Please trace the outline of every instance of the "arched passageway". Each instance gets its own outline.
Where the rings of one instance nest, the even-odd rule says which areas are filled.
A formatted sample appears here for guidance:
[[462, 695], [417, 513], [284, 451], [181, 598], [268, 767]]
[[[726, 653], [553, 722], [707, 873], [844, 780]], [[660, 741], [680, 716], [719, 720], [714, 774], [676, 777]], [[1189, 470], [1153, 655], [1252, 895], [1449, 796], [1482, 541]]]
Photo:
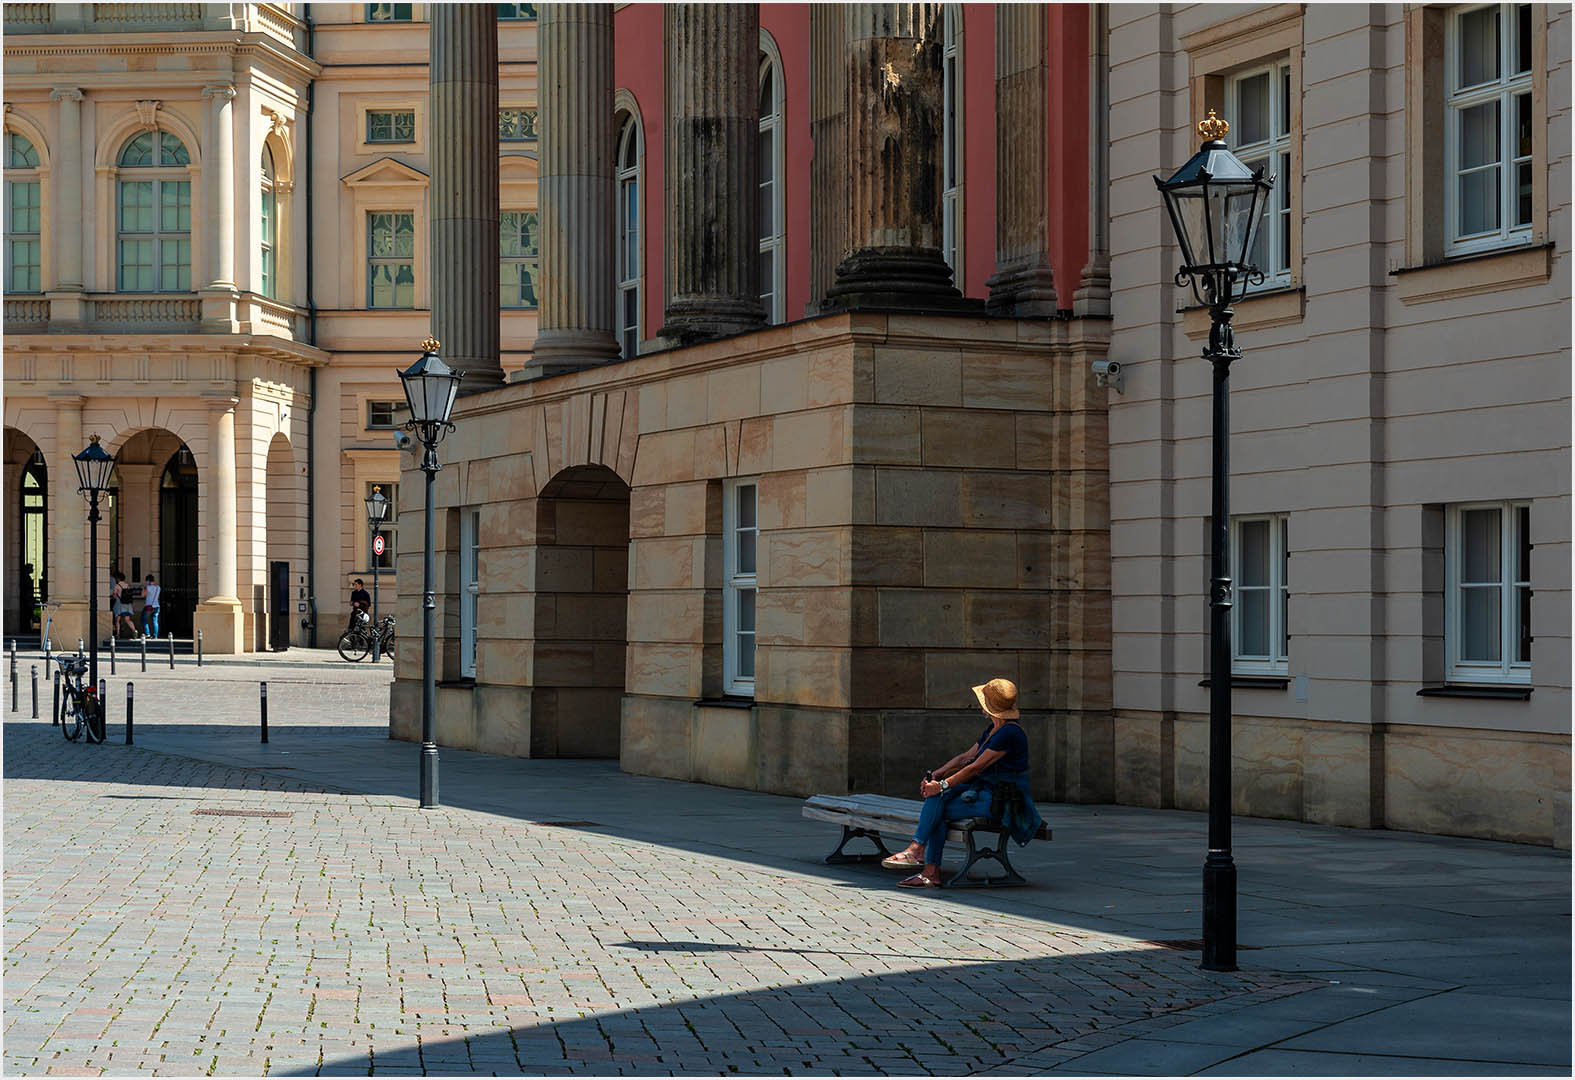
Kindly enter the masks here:
[[582, 465], [562, 471], [541, 490], [537, 502], [536, 613], [531, 724], [531, 757], [617, 758], [619, 754], [621, 709], [625, 682], [630, 490], [615, 472], [601, 465]]
[[258, 589], [264, 597], [257, 606], [256, 648], [287, 648], [298, 620], [293, 617], [292, 582], [304, 574], [307, 527], [304, 474], [296, 465], [293, 448], [284, 433], [278, 433], [270, 440], [266, 461], [266, 551], [267, 573]]
[[126, 437], [115, 451], [116, 461], [100, 524], [101, 591], [108, 588], [108, 572], [120, 569], [139, 589], [150, 574], [161, 587], [159, 633], [184, 638], [192, 636], [192, 614], [198, 599], [198, 471], [193, 454], [179, 436], [164, 428], [144, 428]]
[[48, 467], [41, 450], [31, 437], [19, 430], [7, 427], [4, 432], [4, 489], [7, 506], [0, 513], [6, 524], [4, 543], [4, 632], [8, 635], [32, 635], [42, 628], [42, 607], [48, 600], [50, 553], [48, 539], [49, 498]]

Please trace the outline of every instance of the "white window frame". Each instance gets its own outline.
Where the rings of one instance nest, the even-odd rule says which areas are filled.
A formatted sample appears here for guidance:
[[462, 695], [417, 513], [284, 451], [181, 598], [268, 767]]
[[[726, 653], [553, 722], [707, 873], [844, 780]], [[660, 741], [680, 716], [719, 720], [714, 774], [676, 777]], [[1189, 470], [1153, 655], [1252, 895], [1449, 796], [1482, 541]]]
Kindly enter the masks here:
[[953, 272], [953, 283], [960, 291], [963, 286], [963, 241], [961, 193], [965, 168], [965, 155], [963, 151], [963, 85], [962, 14], [960, 3], [947, 3], [942, 7], [943, 67], [942, 95], [943, 145], [942, 172], [942, 254]]
[[461, 510], [460, 521], [460, 553], [461, 557], [460, 604], [460, 665], [462, 677], [475, 678], [477, 673], [477, 639], [479, 595], [480, 508], [468, 507]]
[[265, 142], [261, 152], [260, 168], [261, 180], [261, 215], [259, 223], [259, 292], [265, 297], [272, 299], [278, 296], [278, 206], [275, 161], [271, 150]]
[[759, 164], [762, 173], [759, 185], [763, 195], [768, 186], [772, 196], [772, 212], [760, 235], [759, 250], [762, 261], [769, 253], [772, 268], [769, 282], [763, 274], [759, 283], [760, 299], [769, 324], [784, 322], [785, 302], [784, 172], [783, 159], [785, 85], [784, 71], [764, 30], [762, 30], [762, 50], [757, 93], [763, 91], [767, 77], [771, 78], [771, 110], [760, 114], [759, 133], [771, 136], [772, 149], [769, 161], [762, 159]]
[[1240, 129], [1240, 87], [1245, 80], [1268, 74], [1269, 106], [1267, 138], [1250, 144], [1233, 143], [1232, 152], [1250, 168], [1261, 161], [1265, 174], [1276, 178], [1259, 227], [1260, 233], [1264, 235], [1268, 266], [1262, 267], [1264, 282], [1248, 285], [1248, 292], [1285, 288], [1292, 284], [1291, 247], [1290, 236], [1295, 224], [1291, 219], [1290, 176], [1293, 159], [1293, 122], [1290, 95], [1295, 90], [1289, 58], [1284, 56], [1234, 73], [1227, 78], [1225, 88], [1226, 119], [1230, 122], [1233, 135]]
[[[615, 188], [617, 203], [617, 300], [616, 319], [622, 360], [633, 359], [638, 353], [643, 318], [640, 271], [643, 267], [642, 202], [644, 197], [643, 170], [643, 151], [640, 122], [630, 111], [620, 128], [616, 145]], [[626, 317], [631, 292], [635, 314], [632, 325]], [[628, 192], [632, 184], [634, 195], [634, 215], [630, 218]], [[625, 163], [632, 156], [632, 164]], [[628, 274], [630, 267], [636, 272]]]
[[[539, 259], [540, 253], [540, 232], [539, 213], [535, 208], [511, 207], [500, 211], [500, 265], [518, 264], [522, 272], [528, 271], [536, 302], [531, 304], [502, 302], [500, 285], [500, 306], [507, 310], [535, 310], [539, 307], [540, 293]], [[513, 214], [524, 215], [534, 221], [534, 227], [529, 230], [532, 243], [528, 246], [531, 250], [524, 254], [508, 254], [503, 251], [502, 236], [504, 217]]]
[[[1445, 30], [1445, 99], [1444, 186], [1446, 255], [1460, 255], [1530, 242], [1537, 215], [1535, 193], [1529, 222], [1512, 225], [1518, 207], [1518, 184], [1514, 178], [1523, 163], [1535, 171], [1536, 107], [1532, 100], [1535, 63], [1535, 24], [1532, 30], [1533, 41], [1527, 44], [1533, 58], [1529, 70], [1512, 74], [1519, 25], [1516, 10], [1521, 4], [1465, 5], [1449, 10]], [[1500, 169], [1499, 227], [1493, 231], [1463, 236], [1459, 233], [1461, 124], [1466, 109], [1495, 101], [1499, 104], [1500, 124], [1498, 158], [1492, 167]], [[1499, 9], [1499, 75], [1495, 80], [1460, 89], [1460, 27], [1463, 16], [1480, 10]], [[1516, 97], [1526, 94], [1533, 124], [1532, 149], [1525, 154], [1518, 154], [1514, 145]]]
[[[399, 107], [369, 107], [363, 113], [363, 130], [362, 135], [364, 145], [375, 147], [382, 146], [409, 146], [418, 142], [420, 117], [418, 110], [412, 107]], [[373, 138], [372, 129], [374, 116], [386, 116], [390, 118], [390, 132], [395, 134], [389, 138]], [[410, 114], [410, 136], [406, 138], [397, 137], [392, 118], [399, 114]]]
[[[744, 572], [739, 568], [740, 534], [752, 533], [754, 538], [755, 564], [757, 570], [761, 553], [759, 519], [758, 478], [740, 478], [724, 481], [723, 532], [724, 572], [723, 583], [723, 642], [724, 692], [732, 696], [753, 697], [755, 693], [755, 675], [740, 676], [739, 606], [741, 594], [748, 592], [756, 603], [752, 605], [758, 621], [758, 598], [757, 575], [756, 571]], [[754, 527], [739, 527], [738, 498], [743, 490], [752, 492]], [[758, 622], [747, 632], [754, 641], [758, 631]]]
[[[1529, 579], [1519, 580], [1516, 575], [1521, 539], [1520, 510], [1526, 508], [1529, 528], [1530, 500], [1454, 504], [1447, 507], [1445, 551], [1446, 590], [1445, 601], [1445, 635], [1448, 681], [1452, 683], [1497, 683], [1526, 684], [1531, 682], [1531, 660], [1511, 659], [1518, 654], [1521, 592], [1525, 588], [1525, 603], [1529, 604], [1533, 590]], [[1464, 609], [1461, 595], [1463, 588], [1473, 585], [1490, 587], [1495, 583], [1462, 583], [1460, 579], [1462, 546], [1461, 519], [1463, 512], [1483, 509], [1499, 510], [1500, 565], [1497, 586], [1500, 590], [1500, 661], [1462, 660], [1459, 655], [1463, 634], [1462, 620]]]
[[[127, 146], [144, 133], [139, 132], [127, 138], [116, 155], [114, 272], [116, 291], [134, 293], [188, 293], [193, 291], [194, 270], [192, 237], [193, 205], [193, 183], [189, 164], [190, 152], [178, 135], [161, 129], [152, 131], [154, 154], [151, 165], [120, 165]], [[153, 229], [149, 232], [129, 232], [125, 229], [123, 188], [126, 184], [151, 183]], [[124, 281], [125, 266], [122, 242], [127, 240], [152, 241], [152, 289], [127, 288]], [[187, 226], [185, 230], [163, 230], [162, 225], [163, 194], [166, 183], [186, 184]], [[177, 278], [183, 264], [186, 280], [183, 288], [178, 281], [173, 288], [164, 288], [165, 244], [185, 243], [185, 263], [176, 262]], [[187, 157], [188, 164], [162, 165], [165, 135], [176, 140]]]
[[[4, 290], [8, 293], [38, 294], [43, 292], [43, 256], [42, 227], [44, 219], [43, 189], [40, 164], [14, 166], [12, 162], [13, 140], [20, 139], [27, 144], [35, 160], [41, 163], [42, 158], [32, 140], [21, 133], [5, 130], [4, 234], [5, 238]], [[38, 199], [37, 209], [38, 230], [24, 233], [15, 230], [13, 224], [15, 191], [18, 185], [36, 188]], [[24, 243], [37, 245], [37, 287], [25, 289], [17, 288], [13, 280], [14, 247]], [[32, 267], [34, 263], [30, 259], [27, 266]]]
[[[1288, 532], [1289, 516], [1285, 514], [1259, 514], [1233, 517], [1231, 531], [1231, 561], [1233, 588], [1231, 622], [1232, 670], [1235, 674], [1282, 676], [1289, 674], [1288, 641]], [[1241, 601], [1243, 591], [1261, 589], [1270, 595], [1268, 637], [1271, 655], [1246, 655], [1241, 651], [1245, 636], [1241, 627], [1246, 607]], [[1268, 522], [1268, 582], [1261, 586], [1243, 586], [1241, 579], [1244, 525]]]

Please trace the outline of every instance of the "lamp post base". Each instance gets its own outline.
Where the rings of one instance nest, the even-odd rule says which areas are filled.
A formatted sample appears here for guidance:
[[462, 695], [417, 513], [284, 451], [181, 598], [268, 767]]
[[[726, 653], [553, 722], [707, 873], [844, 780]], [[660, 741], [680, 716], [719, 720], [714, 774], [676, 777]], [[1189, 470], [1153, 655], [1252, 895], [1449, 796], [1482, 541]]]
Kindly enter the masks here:
[[1201, 967], [1205, 970], [1227, 972], [1237, 970], [1236, 955], [1236, 870], [1229, 852], [1210, 851], [1203, 867], [1203, 942]]
[[439, 807], [438, 784], [438, 748], [434, 742], [422, 742], [420, 761], [420, 809], [434, 809]]

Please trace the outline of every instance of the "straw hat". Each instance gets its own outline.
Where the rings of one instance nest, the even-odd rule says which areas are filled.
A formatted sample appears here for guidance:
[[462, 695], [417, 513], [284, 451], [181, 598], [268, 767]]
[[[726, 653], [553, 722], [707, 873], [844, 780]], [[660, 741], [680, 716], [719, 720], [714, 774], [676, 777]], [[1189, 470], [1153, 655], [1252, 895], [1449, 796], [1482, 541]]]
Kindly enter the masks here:
[[1016, 685], [1007, 679], [997, 678], [972, 688], [983, 710], [993, 717], [1004, 719], [1018, 719], [1017, 699], [1018, 693]]

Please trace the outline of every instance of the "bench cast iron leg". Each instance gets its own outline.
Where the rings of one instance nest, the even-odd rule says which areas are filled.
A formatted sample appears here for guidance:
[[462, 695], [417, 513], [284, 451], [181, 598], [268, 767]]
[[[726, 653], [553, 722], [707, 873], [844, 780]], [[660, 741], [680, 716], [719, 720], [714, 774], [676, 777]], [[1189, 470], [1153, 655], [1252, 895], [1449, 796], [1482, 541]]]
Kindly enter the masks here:
[[[884, 859], [892, 854], [885, 846], [878, 832], [842, 825], [842, 840], [833, 852], [824, 858], [827, 864], [864, 863]], [[878, 850], [872, 853], [853, 854], [844, 852], [845, 846], [851, 839], [865, 837], [873, 841]]]
[[[986, 830], [969, 830], [966, 834], [968, 849], [964, 864], [960, 870], [945, 883], [946, 887], [972, 888], [1026, 885], [1027, 881], [1011, 865], [1007, 848], [1007, 836], [1004, 829], [995, 833], [995, 847], [977, 847], [975, 840], [976, 832]], [[1004, 872], [1001, 876], [972, 881], [968, 879], [968, 874], [974, 863], [981, 860], [992, 860], [1000, 864]]]

